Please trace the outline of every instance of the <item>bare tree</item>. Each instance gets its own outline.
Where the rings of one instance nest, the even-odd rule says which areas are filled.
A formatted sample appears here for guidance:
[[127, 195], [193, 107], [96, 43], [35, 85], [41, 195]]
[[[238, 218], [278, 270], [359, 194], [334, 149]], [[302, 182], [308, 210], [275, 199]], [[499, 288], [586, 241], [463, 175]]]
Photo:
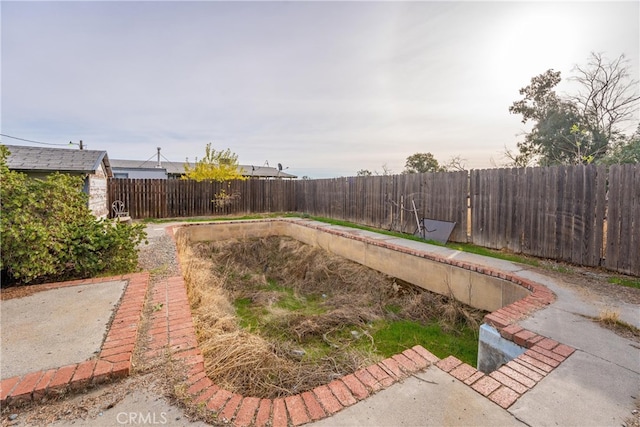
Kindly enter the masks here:
[[494, 167], [499, 167], [520, 168], [533, 166], [536, 162], [536, 156], [537, 154], [530, 150], [525, 150], [523, 147], [523, 143], [519, 141], [518, 146], [519, 151], [511, 150], [505, 144], [504, 151], [502, 154], [504, 161], [500, 165], [493, 164]]
[[445, 170], [450, 172], [459, 171], [464, 171], [468, 169], [466, 165], [467, 159], [462, 158], [460, 155], [456, 155], [450, 157], [446, 164], [442, 165]]
[[580, 89], [571, 99], [587, 122], [592, 131], [599, 133], [607, 143], [615, 139], [616, 134], [622, 131], [621, 125], [634, 118], [634, 114], [638, 109], [638, 102], [640, 98], [638, 91], [638, 81], [630, 78], [628, 61], [623, 53], [616, 59], [609, 61], [600, 53], [592, 53], [588, 63], [584, 66], [576, 65], [573, 70], [575, 76], [570, 79], [580, 84]]
[[386, 176], [390, 176], [394, 174], [392, 170], [390, 169], [386, 163], [381, 166], [382, 168], [382, 173], [377, 172], [379, 171], [374, 171], [375, 174], [378, 175]]

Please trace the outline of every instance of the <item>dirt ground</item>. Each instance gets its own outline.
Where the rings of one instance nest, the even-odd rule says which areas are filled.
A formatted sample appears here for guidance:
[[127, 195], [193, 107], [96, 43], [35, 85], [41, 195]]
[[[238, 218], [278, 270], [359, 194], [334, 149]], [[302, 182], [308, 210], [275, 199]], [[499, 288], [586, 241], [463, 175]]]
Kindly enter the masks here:
[[[607, 282], [611, 276], [623, 277], [601, 269], [581, 267], [546, 260], [541, 263], [541, 267], [527, 267], [530, 269], [544, 275], [552, 277], [559, 283], [579, 293], [586, 299], [600, 302], [611, 307], [615, 307], [621, 303], [626, 303], [640, 306], [640, 289]], [[640, 330], [624, 323], [616, 322], [599, 321], [599, 319], [590, 319], [598, 322], [600, 326], [611, 330], [621, 336], [640, 343]], [[615, 308], [612, 313], [615, 314]]]
[[[548, 260], [541, 261], [541, 267], [528, 267], [529, 269], [534, 270], [540, 273], [557, 279], [571, 288], [578, 291], [583, 295], [589, 297], [598, 298], [604, 301], [610, 301], [614, 304], [617, 302], [623, 302], [640, 305], [640, 289], [607, 282], [610, 277], [624, 277], [602, 269], [582, 267], [557, 262]], [[630, 280], [635, 278], [628, 277]]]

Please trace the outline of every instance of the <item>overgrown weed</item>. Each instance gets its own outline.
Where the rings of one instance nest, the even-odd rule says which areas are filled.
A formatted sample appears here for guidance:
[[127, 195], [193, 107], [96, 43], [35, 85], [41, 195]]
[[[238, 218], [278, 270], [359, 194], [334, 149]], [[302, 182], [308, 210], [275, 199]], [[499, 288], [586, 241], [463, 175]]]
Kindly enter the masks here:
[[[477, 348], [477, 328], [483, 314], [454, 300], [430, 293], [337, 256], [289, 238], [277, 237], [189, 245], [179, 232], [177, 241], [200, 348], [204, 355], [206, 373], [216, 384], [240, 394], [271, 398], [302, 392], [326, 383], [417, 344], [422, 344], [438, 355], [453, 354], [473, 365], [475, 361]], [[412, 323], [411, 330], [400, 331], [401, 341], [393, 324], [400, 321]], [[403, 348], [391, 347], [384, 341], [402, 344]], [[457, 341], [466, 341], [465, 345], [457, 345]]]

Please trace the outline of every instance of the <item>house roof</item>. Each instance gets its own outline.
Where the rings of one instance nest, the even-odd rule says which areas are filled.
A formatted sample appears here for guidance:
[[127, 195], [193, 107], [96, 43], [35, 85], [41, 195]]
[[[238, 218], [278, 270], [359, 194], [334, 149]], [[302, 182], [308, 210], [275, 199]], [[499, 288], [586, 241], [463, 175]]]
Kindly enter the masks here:
[[253, 177], [269, 177], [292, 178], [297, 178], [297, 176], [283, 172], [274, 167], [270, 167], [250, 165], [239, 165], [239, 170], [240, 168], [242, 176]]
[[[270, 178], [276, 177], [285, 178], [297, 178], [297, 176], [280, 171], [276, 168], [272, 167], [249, 165], [239, 165], [238, 168], [241, 174], [247, 177]], [[116, 169], [157, 169], [157, 162], [153, 160], [146, 161], [134, 160], [111, 159], [111, 166]], [[170, 162], [166, 161], [161, 163], [161, 168], [165, 169], [168, 175], [181, 175], [185, 173], [184, 162]], [[190, 161], [189, 166], [194, 167], [194, 163]]]
[[[136, 169], [151, 170], [158, 169], [156, 161], [131, 160], [115, 159], [111, 159], [110, 162], [113, 169]], [[162, 164], [159, 169], [167, 169], [167, 164]]]
[[9, 169], [24, 172], [52, 172], [77, 173], [95, 173], [100, 167], [101, 163], [104, 163], [107, 176], [112, 176], [111, 166], [106, 151], [40, 147], [8, 145], [6, 145], [10, 153], [7, 159], [7, 165]]

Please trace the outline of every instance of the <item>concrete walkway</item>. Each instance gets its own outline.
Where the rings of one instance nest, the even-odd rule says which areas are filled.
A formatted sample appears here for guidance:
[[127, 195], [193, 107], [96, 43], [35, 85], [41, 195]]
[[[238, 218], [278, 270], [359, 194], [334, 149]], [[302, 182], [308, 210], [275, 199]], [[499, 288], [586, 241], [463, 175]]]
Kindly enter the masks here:
[[125, 288], [126, 281], [111, 281], [98, 284], [82, 285], [48, 290], [21, 298], [1, 302], [1, 320], [2, 328], [1, 341], [2, 357], [0, 361], [0, 373], [2, 379], [23, 375], [35, 371], [41, 371], [85, 361], [98, 354], [107, 331], [108, 324]]
[[326, 419], [308, 425], [320, 427], [345, 427], [396, 426], [400, 427], [429, 426], [525, 426], [511, 414], [458, 380], [433, 365], [422, 372], [388, 388], [355, 405], [347, 408]]
[[[572, 346], [576, 351], [567, 361], [511, 407], [510, 412], [530, 425], [589, 425], [594, 426], [621, 425], [634, 408], [634, 402], [640, 398], [640, 345], [601, 327], [583, 315], [597, 316], [602, 308], [599, 302], [586, 299], [574, 291], [564, 288], [553, 281], [536, 275], [536, 279], [541, 281], [559, 296], [556, 303], [520, 322], [521, 326]], [[640, 327], [640, 307], [621, 302], [615, 309], [627, 323]], [[536, 273], [522, 272], [531, 275]]]

